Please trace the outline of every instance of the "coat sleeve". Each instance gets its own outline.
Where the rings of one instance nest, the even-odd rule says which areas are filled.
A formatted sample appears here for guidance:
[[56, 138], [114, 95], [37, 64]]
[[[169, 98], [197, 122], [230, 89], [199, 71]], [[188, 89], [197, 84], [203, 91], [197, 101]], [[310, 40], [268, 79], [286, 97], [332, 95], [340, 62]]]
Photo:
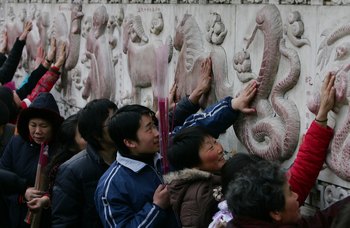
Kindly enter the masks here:
[[31, 75], [29, 77], [27, 82], [20, 88], [16, 90], [16, 92], [20, 99], [22, 100], [28, 96], [32, 91], [35, 87], [38, 82], [47, 71], [47, 70], [41, 63], [36, 69], [32, 71]]
[[4, 53], [0, 53], [0, 67], [3, 65], [7, 58], [5, 54]]
[[182, 125], [186, 119], [187, 118], [191, 115], [197, 113], [200, 107], [198, 106], [200, 105], [196, 105], [191, 102], [188, 97], [184, 97], [177, 103], [174, 109], [169, 112], [169, 125], [171, 130], [176, 127]]
[[314, 121], [311, 125], [306, 134], [297, 154], [297, 156], [289, 172], [290, 176], [289, 183], [293, 191], [298, 194], [298, 200], [300, 205], [303, 204], [311, 189], [313, 187], [321, 169], [326, 157], [328, 147], [330, 142], [333, 135], [333, 129], [327, 127], [323, 127], [319, 125]]
[[63, 164], [59, 169], [57, 175], [55, 183], [53, 190], [51, 206], [52, 210], [52, 228], [62, 227], [79, 227], [80, 221], [79, 219], [80, 213], [83, 209], [81, 208], [82, 203], [80, 203], [82, 191], [79, 187], [79, 183], [78, 179], [75, 174], [70, 168], [70, 167]]
[[12, 167], [13, 161], [13, 152], [15, 148], [14, 147], [16, 143], [15, 142], [14, 138], [13, 136], [5, 148], [4, 152], [1, 158], [0, 159], [0, 169], [4, 169], [10, 171], [12, 171], [13, 165]]
[[349, 205], [350, 201], [350, 196], [347, 197], [333, 204], [327, 208], [323, 210], [316, 212], [315, 216], [307, 217], [301, 219], [298, 227], [311, 227], [309, 228], [318, 227], [331, 227], [333, 221], [346, 205]]
[[22, 51], [24, 47], [25, 43], [25, 41], [20, 41], [17, 37], [17, 39], [13, 47], [12, 48], [10, 53], [8, 57], [4, 63], [0, 68], [0, 83], [4, 84], [12, 80], [13, 77], [15, 73], [20, 60], [22, 55]]
[[128, 202], [130, 192], [126, 191], [124, 192], [123, 183], [118, 183], [112, 182], [108, 187], [108, 192], [104, 186], [102, 189], [100, 183], [95, 194], [95, 204], [97, 208], [99, 215], [104, 227], [131, 227], [129, 228], [138, 227], [142, 228], [147, 227], [159, 227], [159, 224], [163, 222], [167, 219], [167, 215], [165, 211], [156, 205], [148, 202], [143, 206], [141, 210], [135, 212], [132, 208], [129, 200]]
[[2, 169], [0, 169], [0, 177], [1, 193], [4, 194], [11, 194], [16, 193], [23, 194], [25, 191], [27, 186], [27, 182], [25, 179], [21, 178], [16, 174], [12, 172]]
[[176, 134], [181, 129], [193, 126], [199, 126], [203, 127], [208, 130], [208, 131], [213, 137], [218, 138], [220, 134], [224, 133], [232, 124], [234, 124], [237, 119], [240, 112], [232, 109], [231, 103], [232, 97], [226, 97], [217, 103], [208, 107], [201, 113], [194, 114], [187, 118], [183, 125], [175, 128], [172, 134]]

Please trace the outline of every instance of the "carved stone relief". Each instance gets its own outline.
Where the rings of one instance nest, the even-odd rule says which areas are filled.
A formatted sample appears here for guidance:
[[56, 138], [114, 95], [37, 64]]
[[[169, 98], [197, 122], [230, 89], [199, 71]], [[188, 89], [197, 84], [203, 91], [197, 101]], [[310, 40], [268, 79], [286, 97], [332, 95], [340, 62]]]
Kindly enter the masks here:
[[324, 206], [325, 208], [338, 201], [350, 195], [350, 191], [333, 185], [329, 185], [325, 188], [324, 193], [324, 201], [325, 205]]
[[294, 11], [288, 14], [287, 22], [285, 25], [285, 33], [292, 44], [297, 47], [301, 47], [304, 45], [310, 45], [310, 41], [306, 38], [303, 38], [302, 36], [304, 32], [304, 24], [302, 20], [301, 21], [301, 16], [299, 12], [298, 11]]
[[[298, 54], [292, 49], [286, 48], [284, 39], [282, 39], [283, 32], [282, 29], [282, 22], [280, 13], [277, 7], [273, 5], [269, 5], [262, 8], [258, 13], [256, 17], [256, 26], [252, 36], [248, 41], [246, 49], [248, 49], [256, 34], [259, 29], [264, 35], [264, 49], [262, 62], [257, 79], [259, 86], [257, 94], [253, 104], [256, 108], [257, 112], [257, 116], [248, 116], [237, 121], [235, 128], [236, 134], [242, 143], [245, 145], [249, 152], [260, 156], [270, 160], [284, 160], [290, 158], [293, 154], [298, 143], [300, 126], [299, 113], [295, 103], [285, 98], [284, 95], [287, 91], [294, 87], [298, 81], [300, 73], [300, 62]], [[273, 86], [281, 56], [281, 54], [289, 60], [290, 70], [289, 74], [282, 80]], [[268, 99], [271, 93], [271, 103]]]
[[94, 12], [92, 21], [92, 31], [91, 29], [87, 36], [86, 47], [86, 56], [90, 62], [90, 71], [86, 81], [84, 90], [82, 95], [84, 99], [108, 98], [114, 101], [115, 99], [115, 88], [116, 84], [114, 66], [112, 60], [112, 52], [110, 46], [108, 42], [108, 38], [106, 34], [106, 30], [109, 17], [105, 6], [99, 6]]

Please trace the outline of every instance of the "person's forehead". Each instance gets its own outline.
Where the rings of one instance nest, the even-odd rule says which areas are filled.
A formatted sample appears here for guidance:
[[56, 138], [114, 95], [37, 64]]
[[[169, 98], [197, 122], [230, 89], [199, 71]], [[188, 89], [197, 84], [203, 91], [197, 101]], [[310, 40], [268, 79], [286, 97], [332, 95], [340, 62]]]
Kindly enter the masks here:
[[49, 121], [41, 118], [31, 118], [29, 121], [29, 123], [51, 123]]

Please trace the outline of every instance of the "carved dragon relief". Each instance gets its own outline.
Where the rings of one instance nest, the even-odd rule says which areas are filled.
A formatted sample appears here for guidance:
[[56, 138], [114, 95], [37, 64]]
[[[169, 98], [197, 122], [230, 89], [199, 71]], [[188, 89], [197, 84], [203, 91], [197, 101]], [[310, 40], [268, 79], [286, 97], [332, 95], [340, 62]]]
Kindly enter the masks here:
[[[262, 31], [264, 35], [264, 48], [263, 57], [259, 73], [256, 79], [259, 85], [256, 97], [252, 105], [257, 109], [257, 114], [252, 116], [242, 116], [237, 121], [234, 127], [237, 137], [246, 147], [249, 153], [255, 154], [269, 160], [284, 160], [290, 158], [294, 152], [299, 140], [300, 120], [299, 114], [296, 105], [291, 101], [284, 97], [285, 93], [294, 87], [298, 80], [300, 75], [300, 63], [298, 54], [292, 49], [286, 48], [284, 39], [282, 39], [283, 33], [281, 16], [278, 8], [274, 5], [269, 5], [262, 8], [257, 14], [256, 19], [257, 24], [252, 36], [248, 41], [246, 50], [248, 49], [258, 29]], [[290, 66], [290, 70], [288, 75], [273, 87], [278, 68], [280, 61], [281, 54], [289, 60]], [[271, 104], [268, 100], [271, 92]]]
[[[350, 28], [349, 23], [338, 27], [326, 36], [320, 45], [318, 55], [318, 62], [320, 74], [324, 74], [323, 68], [334, 73], [336, 77], [335, 83], [336, 93], [336, 103], [333, 111], [337, 114], [342, 107], [347, 108], [347, 112], [346, 117], [343, 123], [336, 123], [339, 127], [337, 128], [330, 147], [330, 152], [327, 157], [326, 162], [329, 168], [339, 177], [348, 181], [350, 180], [350, 139], [349, 135], [350, 129], [350, 110], [349, 106], [350, 92], [350, 84], [349, 80], [350, 74], [350, 59], [348, 54], [349, 48], [349, 43], [343, 40], [350, 36]], [[308, 103], [307, 103], [309, 110], [315, 114], [319, 110], [320, 94], [316, 91], [312, 96], [308, 98]], [[334, 54], [334, 58], [330, 57]], [[322, 33], [323, 36], [326, 33]], [[330, 61], [332, 59], [335, 61]]]

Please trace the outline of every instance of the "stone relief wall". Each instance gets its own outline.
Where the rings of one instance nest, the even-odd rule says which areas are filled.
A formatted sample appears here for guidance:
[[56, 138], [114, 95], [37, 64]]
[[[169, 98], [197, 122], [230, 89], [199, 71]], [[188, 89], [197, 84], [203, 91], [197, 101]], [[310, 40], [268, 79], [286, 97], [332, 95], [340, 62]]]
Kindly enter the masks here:
[[[18, 86], [33, 69], [38, 46], [47, 51], [49, 38], [55, 37], [59, 45], [64, 41], [67, 45], [67, 59], [59, 81], [52, 91], [58, 101], [61, 113], [66, 116], [76, 112], [89, 101], [96, 98], [109, 98], [119, 106], [135, 102], [156, 109], [158, 92], [157, 81], [157, 49], [166, 46], [168, 53], [168, 85], [177, 82], [180, 96], [187, 96], [197, 84], [201, 61], [208, 56], [212, 57], [214, 78], [211, 91], [200, 99], [202, 108], [226, 96], [235, 96], [252, 78], [261, 82], [254, 104], [258, 115], [240, 119], [236, 125], [220, 138], [227, 150], [250, 151], [268, 159], [283, 161], [285, 166], [289, 166], [293, 161], [296, 149], [319, 107], [319, 90], [326, 71], [336, 71], [337, 105], [329, 117], [335, 127], [335, 135], [330, 147], [325, 168], [320, 175], [314, 198], [312, 193], [308, 203], [322, 208], [350, 193], [350, 144], [349, 140], [350, 122], [349, 115], [350, 25], [349, 6], [347, 1], [290, 0], [280, 1], [251, 0], [243, 1], [211, 0], [156, 0], [152, 1], [140, 0], [86, 0], [82, 2], [66, 0], [10, 0], [0, 2], [0, 29], [8, 33], [8, 44], [10, 48], [23, 28], [23, 21], [32, 20], [34, 26], [28, 38], [19, 69], [14, 78]], [[176, 5], [166, 3], [184, 3]]]

